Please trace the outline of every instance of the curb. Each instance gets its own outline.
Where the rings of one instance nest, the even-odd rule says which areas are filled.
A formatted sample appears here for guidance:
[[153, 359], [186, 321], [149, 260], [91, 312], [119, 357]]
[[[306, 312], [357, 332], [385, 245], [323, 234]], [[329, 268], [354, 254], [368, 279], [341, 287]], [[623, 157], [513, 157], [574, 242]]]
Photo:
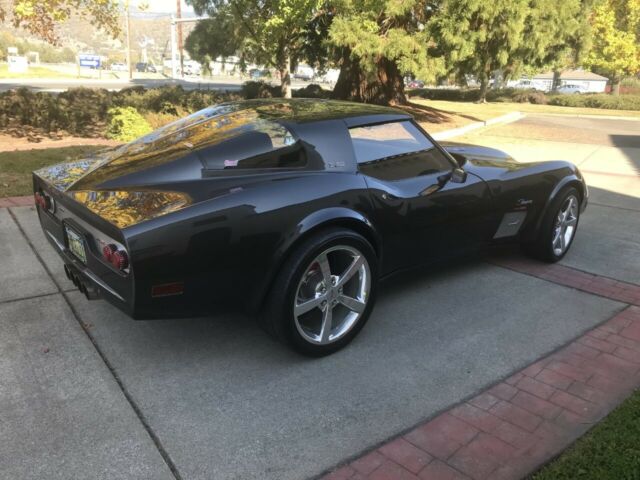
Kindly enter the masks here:
[[511, 123], [523, 118], [527, 115], [517, 111], [497, 117], [485, 121], [475, 122], [465, 126], [440, 132], [437, 132], [431, 135], [434, 139], [438, 141], [465, 134], [478, 129], [497, 124], [504, 124]]
[[544, 112], [546, 113], [537, 113], [529, 112], [529, 114], [543, 116], [561, 117], [578, 118], [596, 119], [613, 120], [621, 120], [636, 121], [640, 121], [640, 116], [637, 117], [633, 116], [621, 116], [609, 115], [587, 114], [558, 113]]

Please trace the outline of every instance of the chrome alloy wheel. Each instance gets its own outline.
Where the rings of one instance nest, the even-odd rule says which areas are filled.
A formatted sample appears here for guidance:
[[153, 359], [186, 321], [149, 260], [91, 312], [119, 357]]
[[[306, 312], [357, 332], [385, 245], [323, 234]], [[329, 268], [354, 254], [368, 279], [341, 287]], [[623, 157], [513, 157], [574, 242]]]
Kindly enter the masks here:
[[364, 312], [370, 292], [371, 278], [370, 267], [364, 255], [353, 246], [339, 245], [327, 249], [318, 255], [307, 267], [297, 287], [293, 312], [297, 330], [304, 339], [313, 344], [324, 345], [332, 343], [344, 337], [358, 321]]
[[570, 195], [565, 200], [559, 211], [554, 224], [552, 240], [552, 246], [553, 252], [557, 257], [564, 253], [571, 242], [576, 230], [578, 220], [579, 202], [575, 195]]

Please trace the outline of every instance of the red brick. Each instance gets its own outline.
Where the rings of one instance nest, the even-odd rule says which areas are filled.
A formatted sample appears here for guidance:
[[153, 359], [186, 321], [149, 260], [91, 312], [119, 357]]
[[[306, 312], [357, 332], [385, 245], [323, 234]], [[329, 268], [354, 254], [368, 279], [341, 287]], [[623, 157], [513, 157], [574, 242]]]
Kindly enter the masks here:
[[586, 333], [586, 335], [587, 335], [596, 339], [602, 340], [606, 340], [606, 338], [612, 333], [599, 327], [598, 327]]
[[324, 476], [321, 480], [348, 480], [352, 478], [356, 474], [356, 470], [348, 465], [346, 465]]
[[610, 353], [616, 348], [616, 346], [606, 341], [598, 339], [588, 335], [586, 335], [576, 340], [580, 343], [586, 346], [599, 350], [603, 352]]
[[423, 480], [466, 480], [470, 478], [450, 466], [438, 460], [434, 460], [418, 474], [419, 478]]
[[412, 444], [401, 438], [399, 438], [379, 448], [378, 451], [388, 458], [392, 460], [413, 473], [417, 473], [425, 467], [433, 458], [429, 454], [419, 449]]
[[0, 208], [5, 208], [15, 206], [12, 201], [8, 198], [0, 198]]
[[600, 353], [600, 351], [577, 342], [573, 342], [560, 351], [562, 353], [567, 353], [584, 357], [590, 359], [596, 358]]
[[634, 322], [620, 332], [620, 336], [639, 342], [640, 342], [640, 322]]
[[502, 463], [514, 455], [516, 448], [489, 434], [481, 433], [467, 445], [463, 447], [451, 457], [448, 463], [452, 466], [475, 479], [480, 479], [485, 478]]
[[501, 383], [492, 387], [488, 392], [494, 396], [507, 401], [511, 399], [518, 391], [518, 389], [512, 386], [505, 383]]
[[609, 337], [608, 341], [617, 345], [626, 347], [627, 348], [635, 350], [640, 351], [640, 341], [637, 341], [614, 334]]
[[523, 373], [519, 372], [514, 374], [505, 380], [505, 384], [506, 383], [510, 385], [514, 385], [524, 376]]
[[619, 346], [612, 354], [616, 356], [636, 364], [640, 364], [640, 351], [638, 350], [630, 349], [625, 347]]
[[550, 401], [572, 412], [585, 418], [593, 418], [597, 410], [597, 408], [595, 404], [586, 401], [574, 395], [562, 391], [558, 391], [551, 397]]
[[476, 428], [447, 413], [444, 413], [426, 424], [421, 426], [406, 434], [404, 438], [411, 443], [432, 455], [445, 460], [462, 445], [467, 443], [479, 432]]
[[555, 418], [560, 412], [560, 407], [540, 398], [523, 391], [520, 391], [511, 401], [512, 403], [534, 414], [549, 420]]
[[519, 449], [528, 447], [532, 441], [536, 441], [534, 435], [527, 431], [517, 426], [503, 420], [498, 427], [492, 432], [493, 435], [505, 442]]
[[371, 473], [367, 478], [370, 480], [418, 480], [418, 477], [395, 463], [389, 461], [386, 462]]
[[490, 410], [493, 414], [528, 431], [534, 431], [541, 422], [541, 418], [517, 406], [507, 402], [501, 401]]
[[500, 400], [493, 395], [489, 393], [485, 392], [475, 397], [468, 402], [475, 406], [484, 410], [488, 410]]
[[547, 368], [565, 376], [579, 381], [585, 381], [591, 376], [591, 372], [586, 371], [582, 369], [566, 363], [557, 361], [552, 361], [547, 367]]
[[606, 405], [610, 403], [611, 399], [607, 399], [608, 395], [599, 390], [581, 382], [576, 381], [569, 387], [567, 391], [573, 395], [575, 395], [587, 401], [601, 405]]
[[14, 205], [19, 206], [27, 206], [34, 205], [34, 197], [30, 195], [28, 196], [23, 196], [11, 197], [9, 198], [11, 202], [13, 202]]
[[547, 358], [544, 359], [536, 362], [530, 365], [523, 370], [522, 371], [523, 374], [529, 377], [534, 377], [551, 361]]
[[631, 320], [625, 316], [621, 315], [617, 315], [605, 323], [601, 327], [606, 330], [607, 330], [611, 333], [615, 333], [616, 334], [626, 327], [631, 323]]
[[618, 395], [629, 391], [635, 387], [634, 383], [627, 378], [627, 379], [605, 376], [600, 374], [596, 374], [591, 377], [587, 383], [588, 385], [608, 394], [616, 394]]
[[594, 424], [594, 420], [587, 419], [568, 410], [563, 410], [553, 422], [558, 430], [557, 438], [560, 444], [564, 438], [566, 443], [567, 443], [576, 438], [590, 428]]
[[449, 411], [452, 415], [462, 420], [478, 429], [486, 432], [490, 432], [497, 427], [500, 422], [500, 419], [488, 412], [467, 403], [456, 406], [456, 407]]
[[373, 451], [360, 458], [353, 461], [350, 465], [353, 468], [357, 471], [365, 475], [368, 475], [384, 463], [385, 459], [381, 454], [376, 451]]
[[523, 377], [515, 386], [520, 389], [544, 399], [548, 399], [554, 392], [555, 388], [546, 384], [529, 377]]
[[561, 389], [565, 389], [569, 387], [574, 380], [573, 379], [551, 370], [545, 368], [537, 375], [536, 379], [544, 383], [557, 388]]

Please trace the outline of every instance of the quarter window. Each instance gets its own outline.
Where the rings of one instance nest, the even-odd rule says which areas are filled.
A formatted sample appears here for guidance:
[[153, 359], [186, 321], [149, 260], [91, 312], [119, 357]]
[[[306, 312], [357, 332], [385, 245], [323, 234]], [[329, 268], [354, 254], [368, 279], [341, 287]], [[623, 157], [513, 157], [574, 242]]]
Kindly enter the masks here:
[[409, 121], [402, 121], [370, 126], [351, 128], [349, 130], [360, 171], [373, 177], [391, 181], [448, 171], [452, 169], [452, 164], [436, 146]]

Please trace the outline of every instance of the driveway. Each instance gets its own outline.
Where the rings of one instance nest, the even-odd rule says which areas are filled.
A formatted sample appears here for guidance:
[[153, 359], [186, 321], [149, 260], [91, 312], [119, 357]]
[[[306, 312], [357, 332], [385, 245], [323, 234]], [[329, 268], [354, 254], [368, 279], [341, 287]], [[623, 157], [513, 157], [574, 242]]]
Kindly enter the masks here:
[[[0, 436], [0, 471], [7, 478], [299, 479], [313, 477], [432, 416], [555, 349], [618, 312], [623, 304], [494, 265], [481, 258], [466, 260], [452, 266], [394, 277], [382, 285], [380, 299], [367, 327], [347, 349], [328, 358], [311, 360], [299, 357], [267, 338], [249, 318], [231, 314], [187, 320], [132, 321], [103, 301], [87, 302], [63, 275], [61, 263], [45, 241], [32, 207], [0, 208], [0, 242], [5, 248], [0, 286]], [[640, 284], [640, 147], [637, 134], [640, 122], [539, 116], [492, 128], [464, 140], [496, 146], [523, 160], [566, 158], [579, 164], [591, 186], [592, 201], [582, 221], [572, 250], [563, 261], [565, 265], [632, 283]]]

